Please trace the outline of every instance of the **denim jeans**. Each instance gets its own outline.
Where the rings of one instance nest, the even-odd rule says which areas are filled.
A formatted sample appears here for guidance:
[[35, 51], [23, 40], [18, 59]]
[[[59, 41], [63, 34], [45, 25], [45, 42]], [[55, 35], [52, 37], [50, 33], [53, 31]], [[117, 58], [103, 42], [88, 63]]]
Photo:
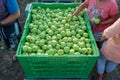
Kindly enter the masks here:
[[[108, 71], [108, 73], [113, 71], [116, 67], [118, 64], [109, 60], [107, 60], [107, 59], [101, 52], [100, 50], [100, 55], [97, 62], [97, 71], [99, 74], [103, 74], [105, 70], [107, 73]], [[105, 43], [104, 41], [102, 48], [107, 44]]]

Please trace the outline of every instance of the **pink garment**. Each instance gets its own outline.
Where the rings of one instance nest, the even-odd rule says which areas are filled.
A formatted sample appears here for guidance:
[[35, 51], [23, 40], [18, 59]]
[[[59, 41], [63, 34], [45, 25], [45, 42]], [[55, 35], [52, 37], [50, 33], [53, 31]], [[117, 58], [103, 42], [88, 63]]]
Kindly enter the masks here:
[[120, 17], [115, 23], [108, 28], [106, 29], [105, 30], [103, 34], [104, 34], [106, 38], [108, 38], [107, 44], [103, 47], [105, 48], [102, 48], [102, 52], [104, 56], [108, 59], [117, 63], [120, 63]]
[[[88, 14], [89, 19], [93, 19], [91, 18], [100, 16], [102, 21], [104, 21], [108, 19], [108, 17], [109, 19], [111, 15], [114, 15], [118, 13], [118, 4], [117, 6], [116, 0], [106, 0], [106, 2], [100, 6], [96, 6], [96, 1], [98, 0], [86, 0], [88, 4], [87, 14]], [[106, 28], [111, 24], [106, 24], [108, 25], [98, 25], [98, 28], [92, 28], [93, 30], [93, 32], [103, 32], [105, 28]]]

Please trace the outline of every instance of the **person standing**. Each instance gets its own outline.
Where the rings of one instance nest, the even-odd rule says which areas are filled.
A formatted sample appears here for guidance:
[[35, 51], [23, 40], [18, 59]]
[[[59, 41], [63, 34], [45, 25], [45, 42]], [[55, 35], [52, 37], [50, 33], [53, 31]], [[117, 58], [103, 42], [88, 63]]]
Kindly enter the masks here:
[[112, 72], [120, 62], [120, 17], [114, 24], [109, 27], [105, 29], [102, 36], [107, 39], [107, 41], [103, 43], [103, 45], [101, 49], [101, 53], [99, 59], [98, 57], [97, 67], [97, 71], [99, 75], [98, 78], [98, 80], [102, 80], [102, 79], [105, 75], [106, 74]]
[[16, 51], [18, 44], [20, 39], [21, 33], [20, 25], [18, 23], [18, 19], [20, 15], [20, 12], [17, 1], [15, 0], [0, 0], [0, 39], [1, 37], [3, 41], [4, 41], [7, 48], [12, 50]]
[[[105, 29], [112, 24], [118, 19], [118, 6], [116, 0], [86, 0], [81, 4], [80, 5], [73, 14], [73, 16], [77, 16], [83, 9], [86, 9], [89, 20], [91, 25], [95, 40], [96, 40], [98, 48], [100, 49], [102, 45], [102, 44], [105, 40], [106, 39], [102, 38], [102, 34]], [[95, 23], [94, 21], [93, 23], [93, 18], [99, 18], [100, 20], [100, 22]]]

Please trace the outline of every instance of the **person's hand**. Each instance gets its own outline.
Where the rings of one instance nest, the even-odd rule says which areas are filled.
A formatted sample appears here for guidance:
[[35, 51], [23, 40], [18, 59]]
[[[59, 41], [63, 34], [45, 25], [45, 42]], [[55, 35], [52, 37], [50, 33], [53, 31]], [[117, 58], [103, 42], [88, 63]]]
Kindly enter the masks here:
[[72, 16], [76, 16], [73, 12]]
[[107, 39], [104, 33], [103, 32], [102, 36], [104, 39], [104, 41], [107, 41]]
[[106, 38], [104, 32], [102, 35], [103, 38]]

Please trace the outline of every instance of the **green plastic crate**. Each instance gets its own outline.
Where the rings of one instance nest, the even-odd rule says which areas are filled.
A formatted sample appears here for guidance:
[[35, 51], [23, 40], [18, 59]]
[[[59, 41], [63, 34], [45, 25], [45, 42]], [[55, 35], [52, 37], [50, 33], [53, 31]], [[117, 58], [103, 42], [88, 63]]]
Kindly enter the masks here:
[[[31, 12], [29, 12], [25, 25], [23, 34], [18, 47], [16, 55], [22, 67], [24, 72], [25, 72], [25, 76], [28, 78], [88, 78], [94, 66], [99, 55], [99, 52], [95, 42], [94, 38], [92, 34], [90, 25], [86, 13], [84, 16], [86, 20], [87, 27], [87, 31], [88, 31], [90, 37], [93, 50], [93, 55], [75, 55], [57, 56], [49, 56], [31, 55], [33, 56], [27, 55], [21, 55], [22, 53], [22, 47], [25, 41], [25, 38], [29, 32], [28, 24], [29, 25], [31, 21]], [[47, 8], [47, 7], [56, 9], [57, 8], [62, 8], [75, 7], [79, 5], [80, 4], [75, 3], [71, 3], [67, 4], [63, 3], [32, 3], [30, 10], [30, 11], [34, 8], [40, 6], [43, 8]]]

